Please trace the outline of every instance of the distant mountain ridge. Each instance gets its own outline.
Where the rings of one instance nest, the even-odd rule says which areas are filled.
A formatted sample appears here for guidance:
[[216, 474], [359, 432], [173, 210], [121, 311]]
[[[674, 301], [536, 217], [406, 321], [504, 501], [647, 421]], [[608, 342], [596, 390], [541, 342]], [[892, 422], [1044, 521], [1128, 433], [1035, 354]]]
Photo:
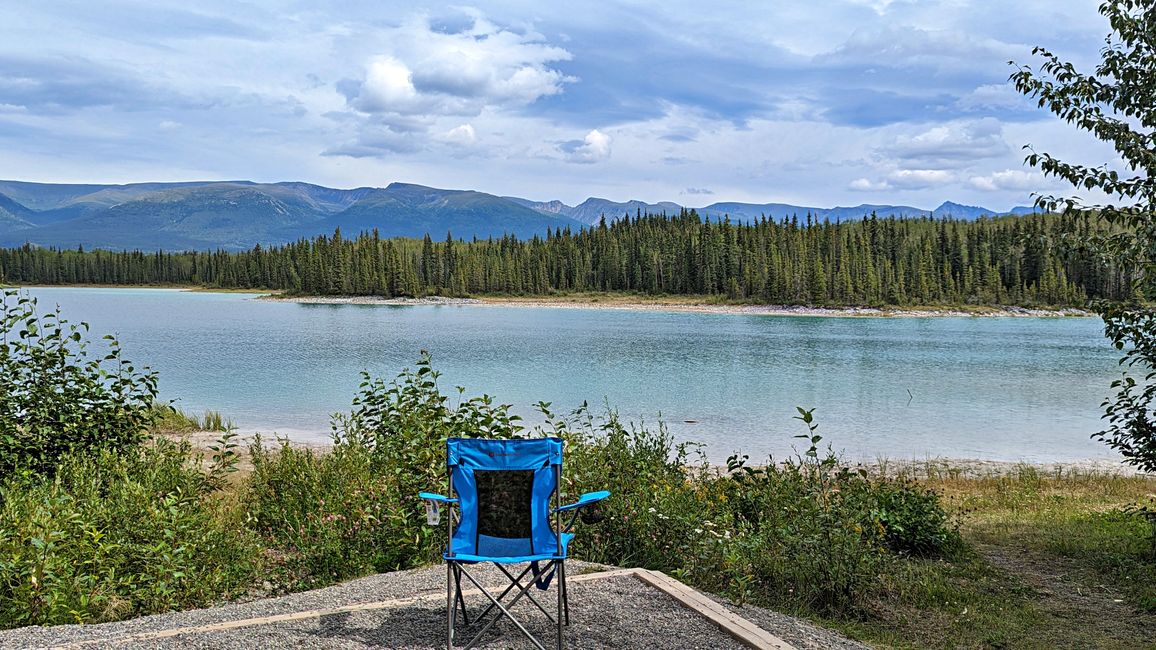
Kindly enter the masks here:
[[[718, 202], [702, 207], [695, 208], [700, 215], [714, 219], [728, 218], [733, 222], [747, 223], [764, 217], [777, 220], [794, 217], [802, 218], [809, 214], [815, 219], [833, 221], [861, 219], [874, 213], [882, 217], [914, 218], [931, 216], [937, 218], [951, 217], [968, 221], [983, 216], [999, 216], [1028, 214], [1037, 211], [1031, 206], [1018, 206], [1007, 212], [1000, 212], [977, 206], [968, 206], [946, 201], [933, 210], [901, 205], [860, 204], [856, 206], [825, 208], [778, 203], [757, 204], [733, 202]], [[685, 207], [671, 201], [651, 204], [636, 200], [617, 202], [592, 197], [577, 206], [571, 207], [559, 201], [537, 202], [515, 197], [502, 197], [544, 213], [566, 216], [588, 225], [597, 224], [604, 215], [609, 223], [627, 214], [633, 216], [639, 212], [676, 214]]]
[[[543, 202], [516, 197], [501, 197], [470, 190], [449, 190], [395, 182], [384, 188], [335, 189], [303, 182], [259, 183], [248, 181], [216, 181], [111, 185], [89, 184], [48, 184], [0, 180], [0, 246], [31, 244], [40, 246], [154, 250], [205, 249], [245, 250], [257, 245], [275, 245], [341, 230], [347, 237], [376, 229], [381, 237], [421, 237], [427, 234], [440, 241], [448, 234], [462, 239], [513, 236], [524, 238], [564, 228], [575, 229], [640, 213], [678, 214], [685, 207], [674, 202], [612, 201], [592, 196], [575, 207], [556, 200]], [[760, 204], [721, 202], [696, 209], [706, 218], [748, 222], [760, 218], [811, 217], [822, 220], [861, 219], [869, 215], [908, 217], [928, 216], [973, 219], [981, 215], [1020, 214], [1034, 210], [1020, 206], [1007, 213], [947, 202], [931, 211], [908, 206], [879, 205], [821, 208], [776, 203]]]

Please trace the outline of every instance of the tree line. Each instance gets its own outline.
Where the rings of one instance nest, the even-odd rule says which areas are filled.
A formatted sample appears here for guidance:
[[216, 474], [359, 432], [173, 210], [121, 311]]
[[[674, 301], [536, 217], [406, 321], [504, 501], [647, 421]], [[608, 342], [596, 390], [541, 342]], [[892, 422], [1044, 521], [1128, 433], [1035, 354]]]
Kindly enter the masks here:
[[702, 218], [692, 209], [672, 216], [639, 213], [575, 231], [562, 228], [524, 241], [512, 236], [469, 241], [454, 239], [383, 239], [374, 231], [347, 238], [341, 232], [271, 247], [257, 246], [247, 251], [140, 252], [24, 247], [0, 249], [0, 280], [15, 284], [197, 285], [209, 287], [283, 290], [292, 294], [408, 296], [528, 295], [596, 291], [705, 295], [778, 304], [876, 305], [955, 304], [1077, 305], [1091, 298], [1127, 298], [1131, 279], [1126, 270], [1099, 263], [1077, 245], [1105, 229], [1095, 217], [1063, 218], [1056, 215], [986, 218], [973, 221], [869, 216], [857, 221], [829, 222], [806, 217], [738, 223]]

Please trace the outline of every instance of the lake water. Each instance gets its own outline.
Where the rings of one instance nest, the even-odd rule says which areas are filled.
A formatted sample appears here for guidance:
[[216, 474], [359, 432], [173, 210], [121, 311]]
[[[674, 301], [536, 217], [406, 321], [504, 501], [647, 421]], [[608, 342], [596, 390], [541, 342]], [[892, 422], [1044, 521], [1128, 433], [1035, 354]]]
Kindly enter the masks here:
[[545, 399], [560, 413], [585, 402], [616, 407], [624, 419], [666, 422], [676, 438], [704, 442], [708, 455], [718, 462], [737, 449], [756, 459], [788, 452], [803, 429], [794, 406], [814, 407], [821, 435], [854, 458], [938, 456], [1037, 461], [1113, 458], [1111, 451], [1088, 436], [1101, 428], [1099, 405], [1117, 373], [1116, 356], [1102, 335], [1098, 318], [826, 318], [456, 305], [431, 306], [312, 305], [254, 300], [255, 295], [148, 289], [32, 288], [44, 309], [59, 304], [68, 320], [89, 322], [94, 334], [116, 333], [131, 360], [159, 371], [161, 395], [187, 411], [219, 410], [246, 431], [276, 432], [298, 440], [327, 437], [331, 412], [348, 410], [364, 370], [390, 379], [429, 349], [446, 391], [465, 385], [467, 396], [488, 393], [533, 421], [533, 403]]

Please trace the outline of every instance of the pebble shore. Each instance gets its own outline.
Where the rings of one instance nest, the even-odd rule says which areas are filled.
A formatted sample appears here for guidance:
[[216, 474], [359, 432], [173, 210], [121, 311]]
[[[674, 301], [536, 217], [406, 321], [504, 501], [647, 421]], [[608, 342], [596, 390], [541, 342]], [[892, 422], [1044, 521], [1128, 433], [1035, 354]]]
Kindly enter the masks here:
[[260, 299], [308, 304], [409, 306], [428, 305], [453, 306], [500, 306], [569, 309], [728, 314], [767, 316], [845, 317], [1034, 317], [1092, 317], [1090, 312], [1073, 308], [1054, 310], [1010, 306], [969, 311], [954, 309], [922, 309], [855, 307], [834, 308], [797, 305], [747, 305], [638, 301], [611, 299], [605, 301], [585, 300], [568, 300], [564, 298], [452, 298], [437, 296], [418, 298], [386, 298], [374, 296], [295, 296], [271, 295]]

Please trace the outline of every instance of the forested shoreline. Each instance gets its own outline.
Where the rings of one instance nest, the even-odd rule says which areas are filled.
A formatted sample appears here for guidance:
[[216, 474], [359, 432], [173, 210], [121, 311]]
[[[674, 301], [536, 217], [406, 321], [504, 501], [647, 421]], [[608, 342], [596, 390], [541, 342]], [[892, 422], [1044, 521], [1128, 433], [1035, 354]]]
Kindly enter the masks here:
[[340, 233], [241, 252], [154, 252], [40, 248], [29, 245], [0, 251], [0, 281], [15, 284], [186, 285], [221, 288], [281, 290], [291, 294], [408, 296], [533, 295], [596, 291], [667, 295], [709, 295], [731, 300], [782, 304], [877, 305], [983, 304], [1069, 306], [1094, 298], [1126, 298], [1130, 280], [1123, 270], [1102, 265], [1078, 247], [1060, 243], [1084, 241], [1104, 228], [1091, 217], [1066, 218], [1055, 215], [989, 218], [972, 221], [867, 217], [863, 220], [835, 223], [796, 218], [743, 224], [704, 219], [691, 209], [676, 216], [638, 214], [574, 232], [568, 229], [522, 241], [512, 236], [462, 242], [448, 233], [444, 240], [382, 239], [374, 231], [349, 238]]

